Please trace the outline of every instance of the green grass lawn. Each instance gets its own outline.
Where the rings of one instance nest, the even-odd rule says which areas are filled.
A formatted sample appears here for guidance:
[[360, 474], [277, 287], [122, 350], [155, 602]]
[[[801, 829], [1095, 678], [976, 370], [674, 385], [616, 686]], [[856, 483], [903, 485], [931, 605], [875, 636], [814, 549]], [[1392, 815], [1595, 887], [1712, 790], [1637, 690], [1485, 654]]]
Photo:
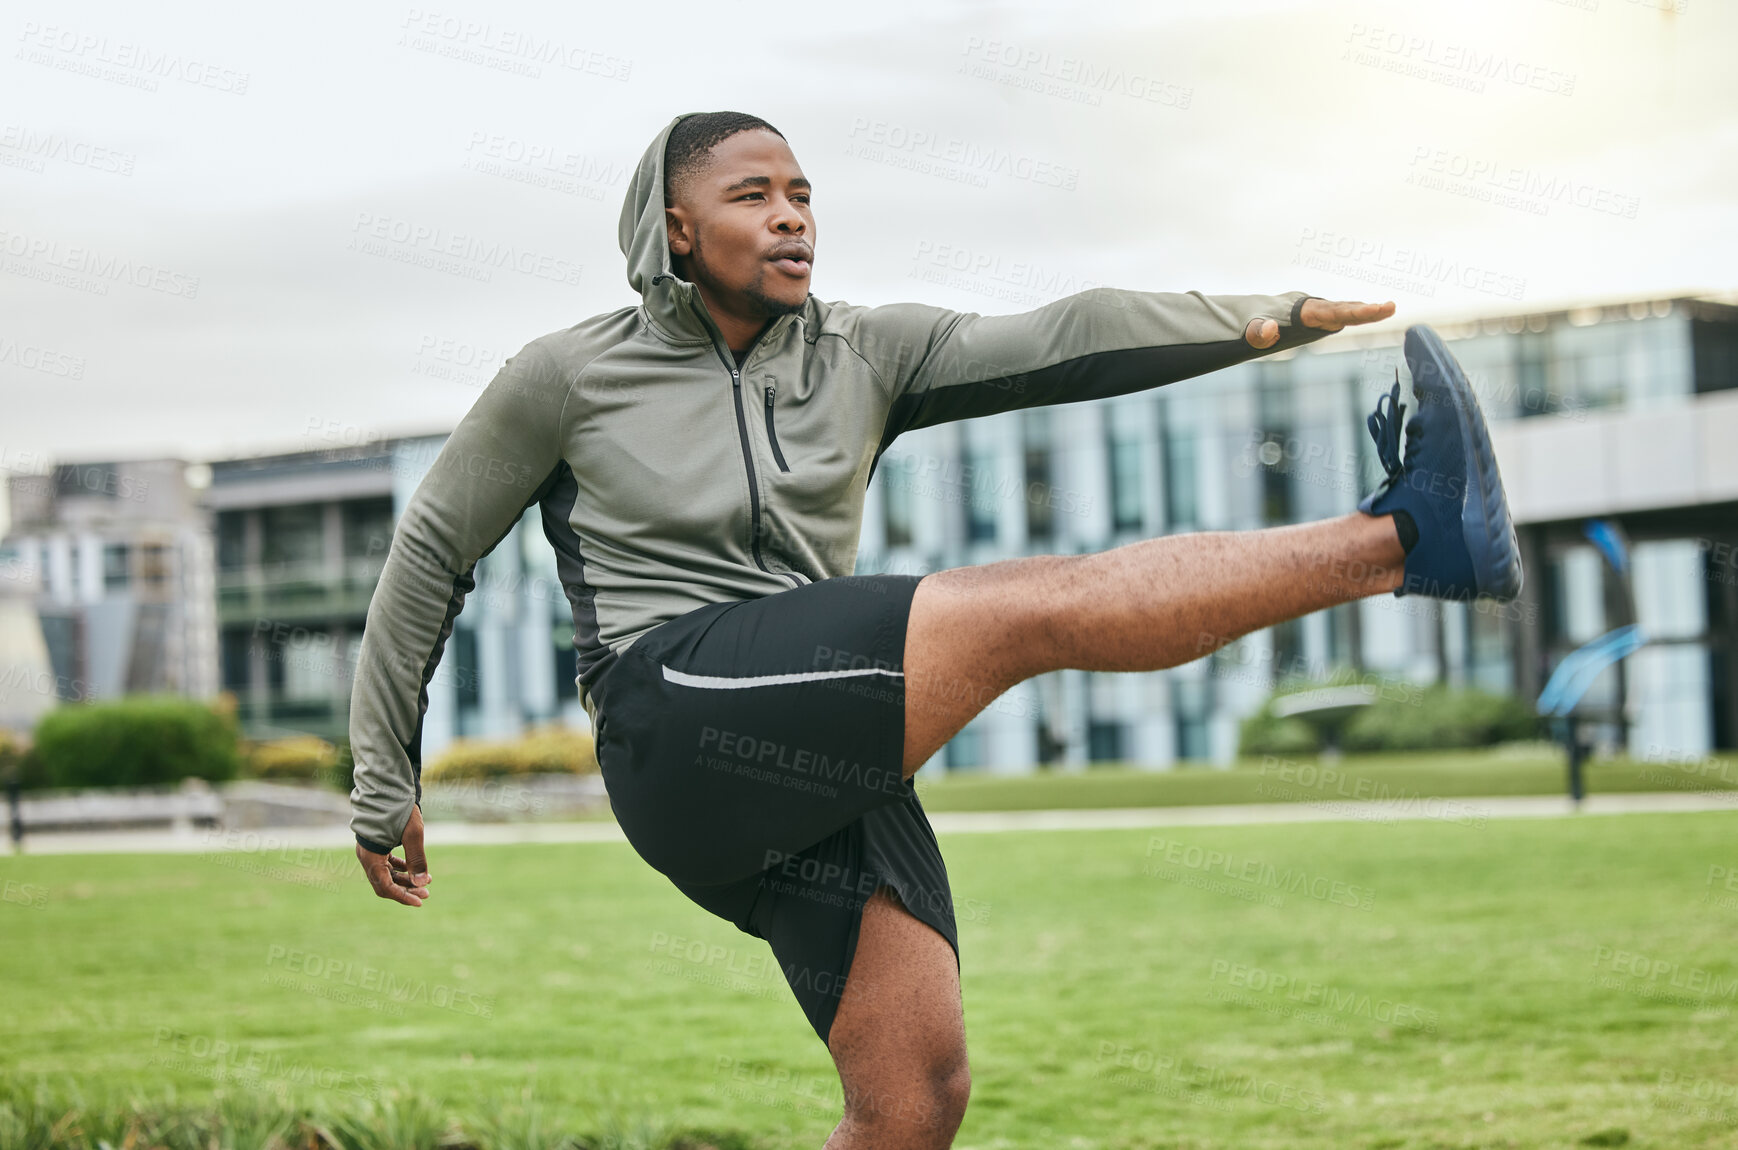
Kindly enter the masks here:
[[[1719, 880], [1738, 867], [1738, 813], [1490, 821], [1333, 824], [942, 836], [959, 912], [973, 1095], [958, 1147], [1192, 1148], [1727, 1147], [1738, 1145], [1738, 895]], [[377, 1090], [413, 1094], [487, 1144], [492, 1119], [524, 1126], [528, 1098], [551, 1127], [585, 1133], [638, 1120], [708, 1132], [719, 1147], [819, 1147], [836, 1119], [839, 1090], [829, 1061], [760, 943], [693, 906], [622, 844], [435, 848], [435, 897], [419, 911], [375, 899], [345, 852], [292, 852], [271, 856], [45, 856], [0, 859], [0, 1084], [151, 1098], [203, 1105], [217, 1087], [255, 1101], [279, 1099], [342, 1115]], [[0, 1106], [0, 1146], [24, 1144]]]

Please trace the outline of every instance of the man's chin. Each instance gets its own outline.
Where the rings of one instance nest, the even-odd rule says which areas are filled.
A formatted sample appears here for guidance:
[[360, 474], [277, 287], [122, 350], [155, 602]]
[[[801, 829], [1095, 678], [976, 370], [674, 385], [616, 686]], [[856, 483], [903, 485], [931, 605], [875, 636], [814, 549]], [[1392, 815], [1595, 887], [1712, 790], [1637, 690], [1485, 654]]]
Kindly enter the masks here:
[[766, 317], [771, 318], [801, 312], [806, 305], [809, 293], [805, 290], [801, 297], [795, 298], [788, 297], [782, 298], [755, 292], [748, 293], [750, 298]]

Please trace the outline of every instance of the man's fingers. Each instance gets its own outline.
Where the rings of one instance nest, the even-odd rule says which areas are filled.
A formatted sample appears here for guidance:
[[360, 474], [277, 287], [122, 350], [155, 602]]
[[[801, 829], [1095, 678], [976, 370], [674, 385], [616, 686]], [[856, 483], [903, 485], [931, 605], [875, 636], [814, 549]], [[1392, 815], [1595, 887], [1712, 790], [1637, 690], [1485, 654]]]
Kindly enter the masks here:
[[419, 807], [413, 807], [411, 815], [405, 826], [402, 838], [405, 854], [405, 861], [409, 874], [415, 878], [417, 885], [426, 885], [430, 879], [423, 839], [423, 826]]
[[419, 908], [428, 893], [425, 887], [400, 887], [391, 864], [405, 865], [390, 856], [383, 856], [367, 851], [358, 844], [357, 853], [365, 875], [377, 896]]
[[1300, 321], [1306, 326], [1337, 332], [1346, 325], [1376, 322], [1394, 315], [1395, 305], [1393, 301], [1378, 303], [1355, 301], [1331, 301], [1312, 298], [1306, 300], [1300, 314]]

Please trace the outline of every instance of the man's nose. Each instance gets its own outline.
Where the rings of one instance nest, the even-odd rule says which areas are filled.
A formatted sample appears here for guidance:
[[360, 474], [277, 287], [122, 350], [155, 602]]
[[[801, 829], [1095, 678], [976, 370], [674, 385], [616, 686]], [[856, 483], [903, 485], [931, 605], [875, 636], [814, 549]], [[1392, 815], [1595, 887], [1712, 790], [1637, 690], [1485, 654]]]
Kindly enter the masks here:
[[806, 228], [805, 221], [794, 205], [786, 200], [781, 211], [777, 213], [773, 222], [776, 229], [782, 232], [794, 234], [801, 234]]

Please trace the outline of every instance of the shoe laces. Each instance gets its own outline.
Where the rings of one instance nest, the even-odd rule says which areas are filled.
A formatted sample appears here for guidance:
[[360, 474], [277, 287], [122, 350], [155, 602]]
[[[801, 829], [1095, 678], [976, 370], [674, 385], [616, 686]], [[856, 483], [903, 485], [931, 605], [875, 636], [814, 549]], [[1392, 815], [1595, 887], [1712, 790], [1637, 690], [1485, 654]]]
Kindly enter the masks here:
[[[1375, 443], [1379, 459], [1385, 471], [1388, 484], [1392, 485], [1404, 469], [1400, 445], [1403, 419], [1407, 406], [1400, 401], [1400, 385], [1397, 368], [1395, 382], [1390, 392], [1378, 397], [1376, 410], [1367, 417], [1367, 427]], [[1407, 444], [1407, 456], [1414, 454], [1415, 429]], [[1384, 409], [1384, 399], [1388, 403]]]

